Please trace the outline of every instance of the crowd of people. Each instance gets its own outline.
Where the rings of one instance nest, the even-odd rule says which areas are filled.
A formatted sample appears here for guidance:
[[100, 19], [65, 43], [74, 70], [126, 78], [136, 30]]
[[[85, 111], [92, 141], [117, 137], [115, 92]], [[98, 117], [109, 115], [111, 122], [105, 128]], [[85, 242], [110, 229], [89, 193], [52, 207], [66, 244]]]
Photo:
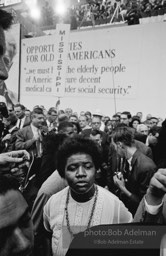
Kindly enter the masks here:
[[[166, 12], [166, 1], [161, 0], [157, 0], [151, 1], [152, 0], [132, 1], [129, 0], [125, 1], [120, 1], [102, 0], [93, 1], [89, 0], [87, 3], [81, 4], [81, 3], [74, 5], [70, 8], [68, 8], [67, 12], [63, 18], [65, 23], [71, 23], [71, 29], [77, 29], [77, 27], [84, 26], [97, 25], [104, 24], [112, 22], [116, 22], [125, 21], [129, 25], [139, 24], [139, 19], [141, 18], [155, 16], [160, 15], [164, 15]], [[48, 26], [53, 25], [57, 23], [59, 19], [58, 15], [54, 12], [53, 8], [50, 3], [46, 1], [42, 8], [42, 14], [43, 18], [41, 22], [41, 26]]]
[[[165, 143], [166, 131], [166, 121], [149, 114], [143, 121], [141, 111], [133, 115], [128, 111], [122, 111], [110, 116], [106, 116], [97, 111], [93, 113], [89, 111], [74, 112], [71, 108], [60, 110], [53, 106], [47, 111], [44, 106], [35, 105], [31, 111], [19, 103], [11, 107], [4, 105], [0, 109], [0, 239], [0, 256], [24, 256], [37, 255], [44, 256], [73, 255], [69, 248], [71, 244], [79, 234], [93, 227], [102, 225], [127, 224], [134, 222], [141, 223], [155, 223], [165, 224], [166, 162], [166, 147]], [[12, 15], [0, 9], [0, 83], [4, 83], [8, 76], [7, 68], [4, 59], [6, 45], [5, 41], [4, 30], [8, 29], [12, 23]], [[165, 238], [162, 239], [161, 252], [165, 256]]]
[[[87, 21], [90, 20], [91, 22], [93, 16], [94, 21], [98, 24], [99, 24], [108, 23], [111, 21], [114, 22], [125, 21], [130, 25], [139, 24], [139, 19], [145, 17], [149, 17], [153, 16], [162, 15], [166, 12], [166, 2], [164, 1], [145, 1], [147, 0], [139, 1], [114, 1], [114, 3], [113, 4], [111, 0], [108, 0], [104, 1], [88, 1], [90, 2], [89, 9], [89, 14], [93, 14], [91, 15], [87, 15]], [[79, 8], [75, 10], [76, 12], [77, 21], [81, 21], [87, 11], [87, 6], [80, 6]]]

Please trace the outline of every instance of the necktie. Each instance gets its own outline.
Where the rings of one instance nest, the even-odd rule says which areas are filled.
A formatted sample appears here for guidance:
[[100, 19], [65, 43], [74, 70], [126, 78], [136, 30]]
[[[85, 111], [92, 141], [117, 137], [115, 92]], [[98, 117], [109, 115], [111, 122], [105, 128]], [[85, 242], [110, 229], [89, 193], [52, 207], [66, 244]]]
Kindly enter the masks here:
[[40, 138], [40, 139], [36, 141], [37, 155], [39, 157], [43, 156], [42, 155], [42, 137], [40, 131], [41, 130], [37, 130], [38, 134]]
[[19, 123], [18, 127], [20, 130], [21, 126], [21, 119], [19, 119]]

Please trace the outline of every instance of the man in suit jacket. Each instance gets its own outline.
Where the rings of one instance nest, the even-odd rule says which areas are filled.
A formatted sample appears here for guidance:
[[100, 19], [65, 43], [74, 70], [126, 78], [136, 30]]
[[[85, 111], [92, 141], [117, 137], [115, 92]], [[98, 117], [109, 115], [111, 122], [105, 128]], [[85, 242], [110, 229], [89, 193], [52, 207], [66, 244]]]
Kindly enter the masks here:
[[21, 129], [17, 132], [17, 137], [15, 145], [16, 150], [17, 149], [25, 149], [30, 153], [31, 157], [33, 159], [33, 164], [31, 168], [31, 175], [36, 175], [34, 181], [32, 181], [36, 183], [32, 185], [32, 189], [30, 185], [30, 189], [26, 191], [26, 195], [25, 196], [30, 207], [31, 208], [36, 195], [39, 188], [38, 180], [39, 180], [40, 169], [42, 158], [42, 150], [43, 152], [42, 145], [42, 138], [43, 140], [42, 131], [42, 127], [45, 119], [44, 118], [43, 110], [40, 108], [35, 108], [32, 113], [32, 120], [30, 125], [25, 127]]
[[148, 157], [141, 153], [137, 148], [134, 141], [134, 136], [131, 128], [127, 127], [119, 127], [115, 129], [113, 135], [113, 139], [117, 146], [119, 151], [123, 154], [126, 160], [127, 160], [122, 172], [114, 175], [114, 184], [118, 187], [119, 191], [119, 196], [126, 206], [134, 215], [141, 200], [145, 193], [147, 189], [151, 178], [156, 170], [156, 166], [152, 160]]
[[[119, 172], [123, 172], [124, 165], [126, 164], [126, 159], [123, 159], [123, 155], [122, 157], [121, 154], [118, 153], [117, 148], [115, 144], [112, 139], [112, 141], [109, 147], [108, 160], [107, 179], [107, 185], [110, 191], [114, 193], [117, 189], [117, 188], [114, 183], [113, 179], [114, 173]], [[153, 160], [152, 152], [151, 148], [147, 146], [143, 143], [140, 141], [136, 141], [138, 140], [134, 139], [134, 143], [137, 149], [138, 150], [143, 154]], [[135, 136], [134, 137], [135, 139]]]
[[14, 110], [15, 114], [17, 117], [18, 118], [16, 126], [20, 129], [21, 129], [26, 126], [30, 125], [31, 122], [30, 117], [25, 116], [25, 107], [21, 104], [17, 104], [14, 106]]
[[17, 134], [17, 139], [15, 145], [16, 149], [25, 149], [30, 152], [29, 153], [34, 154], [34, 156], [39, 157], [40, 153], [41, 155], [40, 149], [37, 144], [39, 144], [36, 142], [41, 142], [42, 138], [41, 130], [45, 119], [44, 118], [43, 110], [40, 108], [35, 108], [32, 113], [32, 119], [31, 124], [19, 130]]

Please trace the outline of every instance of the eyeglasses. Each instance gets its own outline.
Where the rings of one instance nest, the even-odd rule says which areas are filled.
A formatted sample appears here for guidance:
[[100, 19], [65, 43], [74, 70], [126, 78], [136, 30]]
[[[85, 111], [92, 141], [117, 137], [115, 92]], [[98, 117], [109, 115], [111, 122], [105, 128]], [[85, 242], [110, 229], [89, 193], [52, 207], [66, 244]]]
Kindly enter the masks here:
[[120, 118], [120, 120], [127, 120], [129, 118]]
[[93, 125], [97, 124], [98, 125], [102, 123], [98, 122], [92, 122]]

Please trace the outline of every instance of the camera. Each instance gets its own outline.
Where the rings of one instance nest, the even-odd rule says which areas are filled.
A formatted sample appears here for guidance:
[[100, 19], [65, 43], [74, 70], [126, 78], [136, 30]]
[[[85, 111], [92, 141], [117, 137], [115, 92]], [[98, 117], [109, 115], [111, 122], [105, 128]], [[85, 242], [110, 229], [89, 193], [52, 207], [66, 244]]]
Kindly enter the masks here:
[[122, 175], [123, 174], [119, 171], [114, 173], [120, 180], [120, 178]]

